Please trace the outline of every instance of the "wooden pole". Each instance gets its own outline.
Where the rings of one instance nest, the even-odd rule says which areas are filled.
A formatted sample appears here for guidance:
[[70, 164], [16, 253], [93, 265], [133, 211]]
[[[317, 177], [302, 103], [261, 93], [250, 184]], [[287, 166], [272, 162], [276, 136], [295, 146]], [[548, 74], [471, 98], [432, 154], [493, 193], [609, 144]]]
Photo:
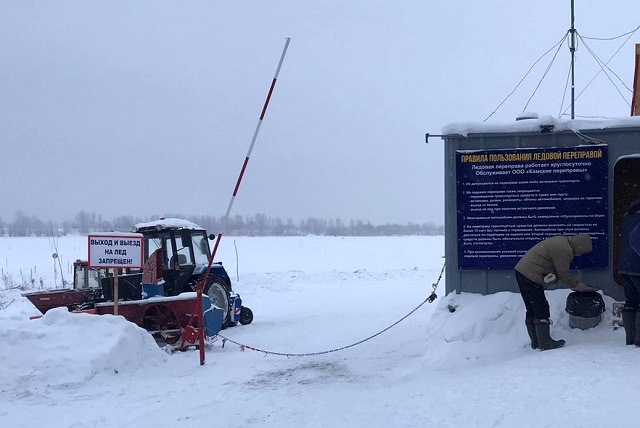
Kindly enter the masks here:
[[113, 289], [114, 311], [114, 315], [118, 315], [118, 307], [119, 293], [118, 278], [120, 269], [115, 267], [114, 272]]
[[640, 92], [639, 88], [640, 84], [640, 44], [635, 44], [635, 67], [633, 89], [632, 101], [631, 110], [631, 116], [640, 116]]

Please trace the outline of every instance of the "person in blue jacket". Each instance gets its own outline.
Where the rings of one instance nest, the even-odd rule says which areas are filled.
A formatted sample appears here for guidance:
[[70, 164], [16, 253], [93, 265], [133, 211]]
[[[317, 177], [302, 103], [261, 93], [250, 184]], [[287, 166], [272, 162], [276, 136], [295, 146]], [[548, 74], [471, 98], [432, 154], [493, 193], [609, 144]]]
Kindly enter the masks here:
[[621, 224], [621, 244], [617, 264], [617, 269], [624, 282], [624, 290], [625, 302], [622, 313], [622, 320], [624, 325], [627, 345], [631, 345], [640, 346], [640, 254], [632, 247], [637, 246], [637, 242], [640, 237], [640, 227], [634, 233], [634, 228], [640, 224], [640, 199], [631, 204], [623, 217]]

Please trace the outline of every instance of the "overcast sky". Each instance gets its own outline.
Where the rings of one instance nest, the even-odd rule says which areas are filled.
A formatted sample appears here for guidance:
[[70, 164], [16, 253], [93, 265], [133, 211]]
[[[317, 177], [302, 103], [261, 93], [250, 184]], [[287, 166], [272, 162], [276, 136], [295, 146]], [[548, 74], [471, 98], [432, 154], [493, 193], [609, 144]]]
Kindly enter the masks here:
[[[291, 43], [232, 213], [298, 219], [311, 217], [369, 220], [374, 223], [444, 222], [444, 178], [442, 140], [435, 138], [425, 145], [424, 133], [437, 133], [449, 122], [484, 120], [521, 79], [536, 59], [562, 39], [570, 25], [570, 0], [506, 1], [393, 1], [371, 0], [328, 1], [80, 1], [4, 1], [0, 3], [0, 174], [0, 219], [12, 221], [17, 210], [45, 219], [71, 219], [81, 209], [107, 218], [171, 213], [224, 215], [287, 36]], [[582, 36], [604, 38], [619, 35], [640, 26], [640, 12], [636, 0], [576, 1], [576, 28]], [[576, 102], [577, 116], [629, 116], [631, 94], [617, 81], [626, 102], [602, 73]], [[571, 56], [565, 42], [548, 75], [526, 110], [556, 116], [560, 113]], [[511, 121], [523, 109], [552, 57], [548, 55], [490, 121]], [[634, 44], [640, 42], [639, 30], [608, 65], [630, 88], [633, 84]], [[578, 44], [576, 78], [579, 93], [600, 69], [584, 45]], [[595, 53], [605, 61], [624, 43], [625, 37], [612, 41], [586, 40]]]

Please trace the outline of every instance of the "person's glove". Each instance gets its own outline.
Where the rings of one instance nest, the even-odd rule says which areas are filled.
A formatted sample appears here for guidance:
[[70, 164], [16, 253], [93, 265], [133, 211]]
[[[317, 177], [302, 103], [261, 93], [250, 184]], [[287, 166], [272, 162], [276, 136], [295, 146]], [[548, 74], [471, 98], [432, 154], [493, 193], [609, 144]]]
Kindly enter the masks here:
[[575, 287], [571, 288], [572, 291], [583, 292], [581, 293], [592, 292], [597, 291], [597, 288], [591, 287], [586, 284], [582, 282], [578, 282], [578, 283]]

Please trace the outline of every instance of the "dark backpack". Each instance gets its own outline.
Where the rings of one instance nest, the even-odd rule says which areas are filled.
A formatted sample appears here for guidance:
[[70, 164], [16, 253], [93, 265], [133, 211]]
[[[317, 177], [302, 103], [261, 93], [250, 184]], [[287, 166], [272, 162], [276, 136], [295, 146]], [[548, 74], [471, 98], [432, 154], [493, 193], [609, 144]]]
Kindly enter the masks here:
[[565, 311], [571, 315], [584, 318], [592, 318], [599, 317], [605, 310], [605, 304], [601, 294], [597, 292], [572, 292], [567, 297]]

